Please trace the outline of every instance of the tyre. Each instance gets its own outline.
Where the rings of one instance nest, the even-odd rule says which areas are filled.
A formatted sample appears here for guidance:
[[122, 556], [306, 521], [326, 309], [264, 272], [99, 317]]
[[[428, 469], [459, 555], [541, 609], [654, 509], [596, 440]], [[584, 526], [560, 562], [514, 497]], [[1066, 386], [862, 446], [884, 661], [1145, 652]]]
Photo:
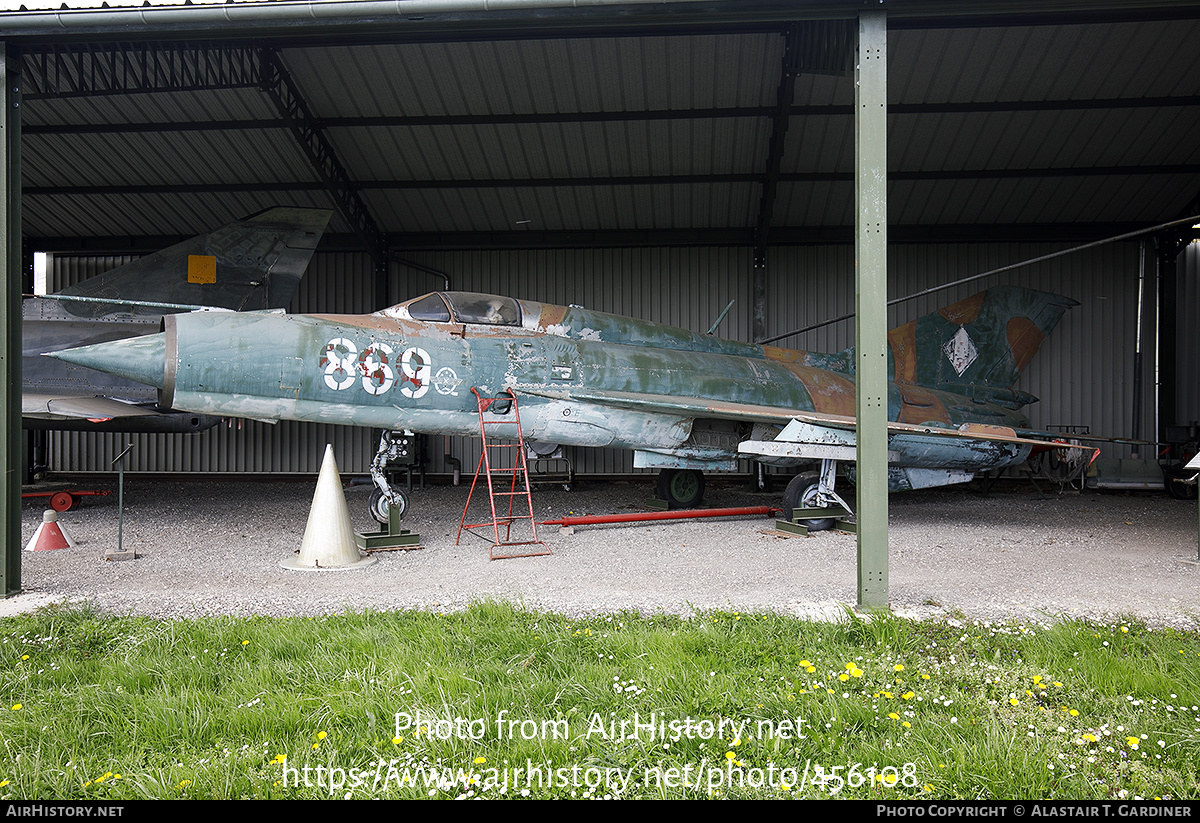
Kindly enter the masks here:
[[60, 491], [52, 495], [49, 500], [50, 508], [57, 512], [65, 512], [71, 509], [77, 501], [75, 497], [68, 492], [64, 491]]
[[[389, 522], [390, 505], [387, 500], [377, 488], [371, 494], [368, 505], [371, 515], [375, 521], [386, 526]], [[407, 498], [404, 492], [396, 490], [396, 494], [400, 497], [399, 514], [402, 519], [407, 509]]]
[[657, 498], [667, 501], [671, 509], [693, 508], [702, 501], [706, 481], [702, 472], [693, 470], [662, 469], [659, 474], [657, 488]]
[[1167, 492], [1173, 499], [1182, 500], [1197, 500], [1198, 484], [1185, 482], [1194, 475], [1194, 470], [1188, 470], [1181, 467], [1163, 467], [1164, 485]]
[[[786, 515], [790, 520], [792, 510], [798, 508], [811, 508], [819, 505], [817, 494], [819, 487], [819, 474], [815, 472], [807, 472], [793, 477], [789, 482], [785, 490], [783, 500], [783, 507]], [[835, 526], [836, 518], [830, 517], [799, 521], [811, 532], [827, 530]]]

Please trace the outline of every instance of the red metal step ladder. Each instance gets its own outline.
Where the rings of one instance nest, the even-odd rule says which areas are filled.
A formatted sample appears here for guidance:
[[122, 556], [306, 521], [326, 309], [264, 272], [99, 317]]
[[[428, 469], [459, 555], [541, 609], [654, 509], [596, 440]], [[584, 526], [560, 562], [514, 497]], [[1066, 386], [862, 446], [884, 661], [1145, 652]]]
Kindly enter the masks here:
[[[510, 394], [494, 397], [485, 397], [473, 386], [471, 390], [477, 399], [482, 447], [480, 458], [460, 523], [456, 545], [464, 531], [491, 542], [488, 556], [490, 560], [550, 555], [551, 551], [538, 537], [533, 511], [529, 477], [516, 397]], [[486, 478], [491, 514], [491, 520], [467, 524], [468, 512], [481, 474]], [[532, 540], [513, 540], [512, 529], [514, 522], [527, 520], [532, 534]], [[517, 442], [495, 442], [499, 437], [495, 432], [497, 426], [513, 427], [515, 423]], [[526, 514], [514, 514], [514, 501], [523, 497]], [[503, 479], [507, 477], [509, 481], [505, 491]], [[501, 526], [505, 537], [501, 540]]]

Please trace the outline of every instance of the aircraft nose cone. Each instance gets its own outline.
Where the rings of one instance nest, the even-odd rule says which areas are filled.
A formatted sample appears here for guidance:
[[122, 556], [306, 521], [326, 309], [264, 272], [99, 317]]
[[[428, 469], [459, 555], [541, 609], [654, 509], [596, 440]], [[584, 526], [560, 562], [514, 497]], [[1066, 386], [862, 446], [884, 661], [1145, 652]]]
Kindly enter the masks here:
[[165, 368], [166, 336], [164, 332], [48, 353], [50, 357], [157, 387], [163, 389]]

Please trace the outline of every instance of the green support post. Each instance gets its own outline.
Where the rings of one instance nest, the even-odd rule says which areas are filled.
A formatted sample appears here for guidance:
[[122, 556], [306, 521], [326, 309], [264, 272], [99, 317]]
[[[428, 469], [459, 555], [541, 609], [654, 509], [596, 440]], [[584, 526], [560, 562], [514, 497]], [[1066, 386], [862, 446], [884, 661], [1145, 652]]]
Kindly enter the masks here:
[[887, 23], [884, 11], [859, 13], [855, 116], [856, 273], [857, 431], [858, 606], [871, 609], [884, 609], [889, 605], [888, 578], [887, 355], [887, 186], [886, 51]]
[[0, 120], [0, 153], [0, 185], [3, 191], [3, 210], [0, 216], [0, 281], [3, 285], [2, 336], [4, 349], [0, 353], [0, 385], [4, 386], [5, 398], [2, 423], [3, 488], [0, 493], [4, 534], [3, 575], [5, 596], [21, 590], [21, 477], [22, 473], [21, 384], [21, 319], [22, 249], [20, 203], [20, 59], [18, 50], [11, 43], [0, 41], [0, 103], [4, 108]]

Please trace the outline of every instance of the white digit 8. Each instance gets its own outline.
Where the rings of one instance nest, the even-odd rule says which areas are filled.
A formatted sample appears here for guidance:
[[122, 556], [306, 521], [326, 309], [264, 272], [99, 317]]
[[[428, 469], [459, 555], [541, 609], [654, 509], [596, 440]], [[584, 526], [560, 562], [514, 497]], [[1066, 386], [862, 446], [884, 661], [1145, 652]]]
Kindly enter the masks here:
[[321, 360], [324, 372], [325, 383], [332, 389], [341, 390], [349, 388], [355, 381], [354, 373], [357, 351], [356, 345], [345, 338], [336, 338], [326, 344]]
[[388, 356], [393, 353], [393, 349], [386, 344], [375, 342], [365, 349], [360, 358], [363, 373], [362, 384], [365, 391], [376, 396], [381, 395], [391, 389], [395, 381], [395, 373], [388, 363]]

